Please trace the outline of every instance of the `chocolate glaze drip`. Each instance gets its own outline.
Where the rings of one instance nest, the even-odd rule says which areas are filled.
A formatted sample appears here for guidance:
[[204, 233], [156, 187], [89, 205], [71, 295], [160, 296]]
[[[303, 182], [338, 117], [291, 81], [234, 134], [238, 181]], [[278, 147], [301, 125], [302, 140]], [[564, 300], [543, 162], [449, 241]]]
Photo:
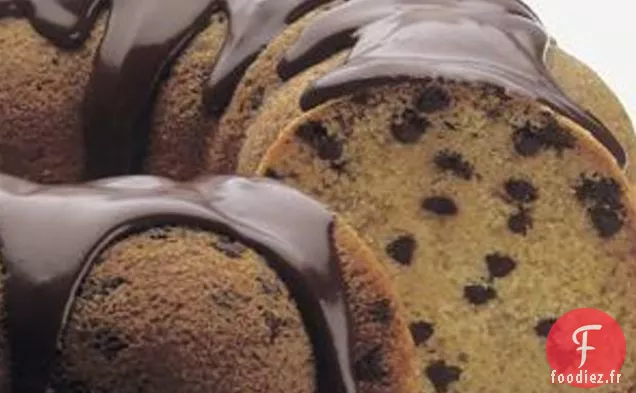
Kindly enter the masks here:
[[523, 3], [509, 0], [472, 1], [462, 0], [358, 0], [343, 4], [320, 15], [305, 29], [298, 40], [287, 50], [286, 55], [281, 61], [278, 68], [278, 72], [284, 79], [288, 79], [300, 72], [331, 56], [338, 51], [355, 46], [359, 38], [358, 30], [373, 23], [396, 14], [413, 10], [436, 11], [465, 3], [466, 8], [477, 11], [500, 11], [502, 7], [508, 12], [530, 18], [538, 21], [538, 17]]
[[135, 1], [125, 0], [112, 0], [108, 26], [98, 53], [85, 100], [86, 179], [119, 174], [138, 172], [142, 164], [136, 157], [141, 157], [147, 142], [149, 132], [141, 117], [150, 111], [152, 98], [162, 74], [168, 71], [169, 66], [192, 38], [206, 26], [213, 12], [218, 10], [216, 0], [191, 0], [180, 2], [171, 0]]
[[317, 18], [290, 49], [279, 67], [280, 76], [288, 78], [349, 46], [353, 47], [345, 63], [314, 83], [304, 94], [301, 100], [301, 107], [306, 110], [326, 101], [369, 86], [380, 85], [402, 78], [456, 78], [460, 80], [491, 83], [538, 99], [586, 128], [613, 154], [622, 167], [626, 162], [626, 153], [618, 141], [602, 123], [578, 106], [563, 93], [552, 78], [545, 65], [545, 57], [550, 39], [535, 14], [524, 4], [516, 0], [352, 0], [325, 13]]
[[42, 393], [46, 391], [51, 364], [61, 333], [73, 304], [74, 294], [101, 252], [121, 237], [151, 226], [171, 224], [193, 225], [234, 237], [261, 253], [289, 287], [297, 303], [312, 341], [317, 362], [319, 392], [356, 392], [351, 366], [351, 325], [340, 268], [332, 237], [333, 217], [319, 204], [295, 190], [271, 181], [226, 177], [207, 178], [188, 183], [177, 183], [161, 178], [141, 176], [108, 179], [79, 186], [45, 187], [0, 174], [0, 237], [2, 241], [2, 256], [7, 272], [5, 297], [11, 357], [11, 388], [13, 393]]
[[22, 16], [20, 11], [18, 7], [14, 4], [13, 0], [0, 0], [0, 16], [5, 15], [9, 16], [16, 17]]
[[230, 17], [230, 30], [222, 51], [208, 80], [204, 95], [204, 100], [206, 108], [213, 113], [220, 114], [228, 104], [232, 97], [235, 88], [249, 66], [266, 45], [280, 33], [286, 25], [322, 4], [332, 0], [234, 0], [223, 2], [224, 9]]
[[329, 0], [191, 0], [185, 1], [157, 0], [0, 0], [0, 17], [24, 14], [38, 32], [60, 47], [70, 49], [84, 43], [102, 9], [110, 5], [107, 29], [96, 57], [90, 84], [86, 92], [84, 111], [84, 127], [87, 159], [85, 179], [139, 172], [149, 132], [147, 119], [153, 106], [154, 96], [160, 84], [161, 76], [168, 72], [172, 63], [193, 38], [208, 25], [212, 14], [223, 10], [228, 14], [230, 30], [217, 62], [204, 88], [204, 100], [207, 112], [220, 115], [229, 102], [241, 77], [260, 51], [290, 22]]

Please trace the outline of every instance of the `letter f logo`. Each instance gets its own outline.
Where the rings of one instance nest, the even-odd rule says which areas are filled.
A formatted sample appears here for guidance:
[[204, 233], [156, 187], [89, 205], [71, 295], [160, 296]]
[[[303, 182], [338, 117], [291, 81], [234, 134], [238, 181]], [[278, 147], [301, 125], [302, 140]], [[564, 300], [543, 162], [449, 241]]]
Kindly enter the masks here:
[[[594, 350], [597, 348], [587, 345], [588, 341], [588, 331], [593, 330], [597, 330], [597, 331], [602, 329], [602, 325], [587, 325], [581, 327], [574, 331], [572, 338], [573, 342], [577, 345], [581, 345], [577, 349], [577, 351], [581, 351], [581, 362], [578, 368], [581, 369], [586, 362], [587, 351]], [[582, 339], [580, 343], [577, 337], [582, 332]]]

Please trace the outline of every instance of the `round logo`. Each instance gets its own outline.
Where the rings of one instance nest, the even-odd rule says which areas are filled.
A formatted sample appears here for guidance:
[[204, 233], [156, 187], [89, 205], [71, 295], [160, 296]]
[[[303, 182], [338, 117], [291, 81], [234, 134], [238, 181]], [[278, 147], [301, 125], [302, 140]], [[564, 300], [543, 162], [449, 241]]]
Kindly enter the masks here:
[[570, 311], [557, 320], [550, 330], [547, 340], [546, 347], [547, 358], [552, 370], [552, 383], [567, 384], [575, 387], [588, 388], [597, 387], [604, 384], [615, 384], [620, 383], [620, 370], [624, 362], [626, 354], [626, 343], [624, 334], [618, 323], [608, 314], [600, 310], [589, 308], [584, 308]]

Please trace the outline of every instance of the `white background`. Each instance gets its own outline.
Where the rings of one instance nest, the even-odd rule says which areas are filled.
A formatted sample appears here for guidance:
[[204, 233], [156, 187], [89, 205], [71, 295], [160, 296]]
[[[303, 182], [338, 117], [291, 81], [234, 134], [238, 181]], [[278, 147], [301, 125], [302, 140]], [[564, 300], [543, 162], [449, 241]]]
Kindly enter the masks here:
[[631, 117], [632, 122], [636, 122], [636, 0], [525, 0], [537, 13], [553, 37], [557, 39], [559, 45], [586, 63], [598, 73], [618, 95]]

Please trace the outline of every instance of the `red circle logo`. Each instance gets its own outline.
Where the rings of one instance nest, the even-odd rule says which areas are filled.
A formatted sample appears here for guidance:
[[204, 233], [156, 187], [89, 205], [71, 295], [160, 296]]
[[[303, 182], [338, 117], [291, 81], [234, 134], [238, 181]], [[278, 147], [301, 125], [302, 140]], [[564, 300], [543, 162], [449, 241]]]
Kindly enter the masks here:
[[547, 358], [552, 370], [551, 374], [552, 384], [567, 384], [575, 387], [586, 388], [592, 388], [607, 384], [620, 384], [620, 370], [624, 362], [626, 354], [626, 343], [624, 334], [618, 323], [608, 314], [600, 310], [589, 308], [584, 308], [570, 311], [557, 320], [550, 330], [547, 340], [546, 347]]

